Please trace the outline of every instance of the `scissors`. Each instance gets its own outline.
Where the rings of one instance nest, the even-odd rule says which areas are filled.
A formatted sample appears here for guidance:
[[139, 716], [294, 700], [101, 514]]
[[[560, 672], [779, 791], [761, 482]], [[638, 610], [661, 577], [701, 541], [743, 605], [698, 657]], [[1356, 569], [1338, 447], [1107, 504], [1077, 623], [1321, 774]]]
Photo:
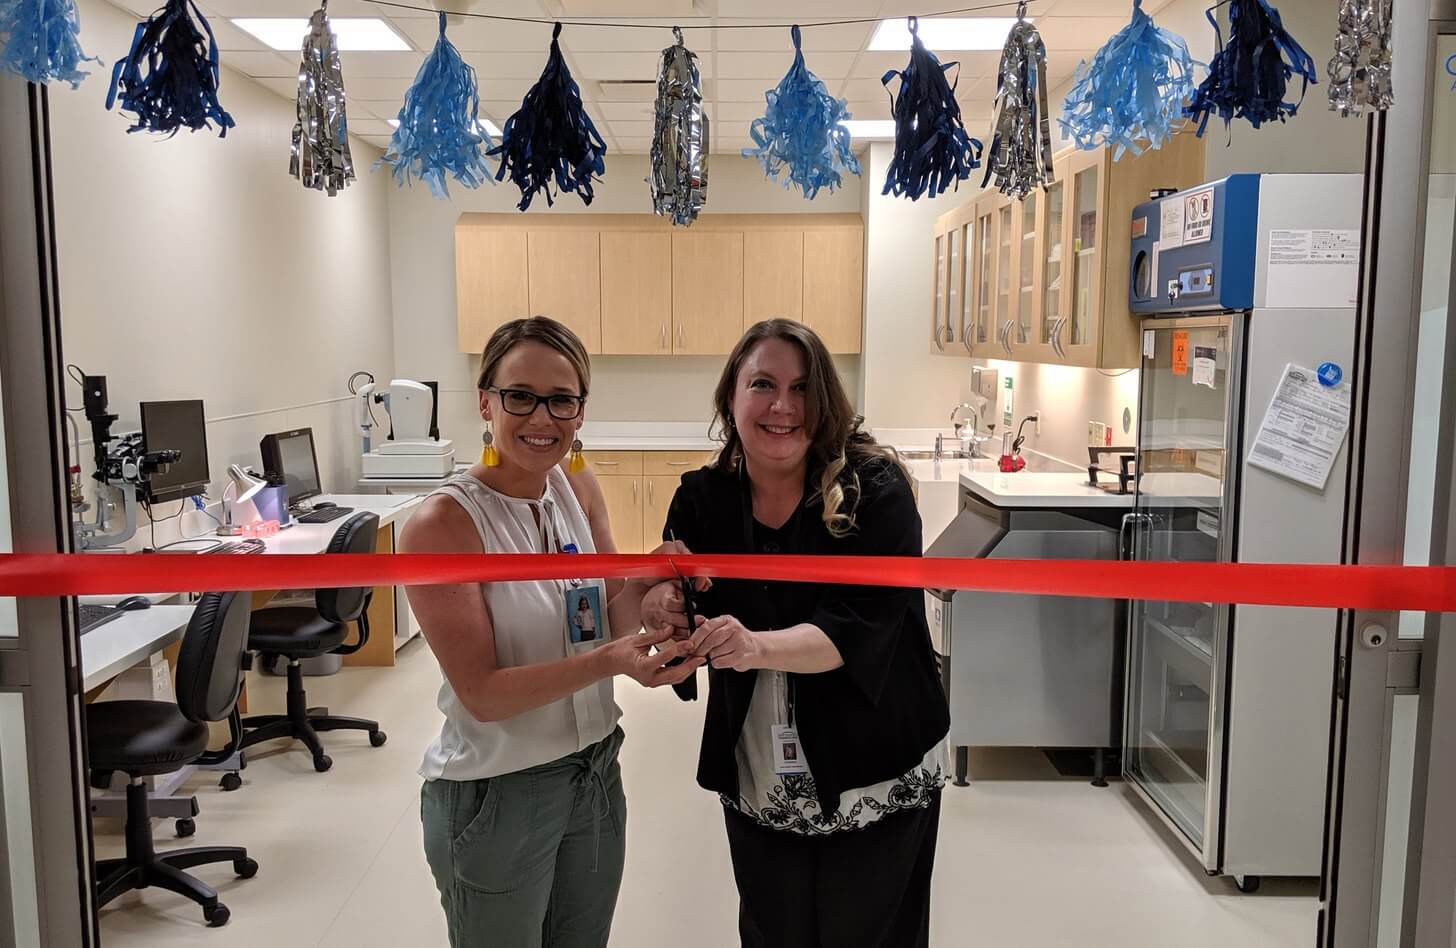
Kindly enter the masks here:
[[[696, 616], [696, 605], [693, 588], [693, 581], [680, 570], [674, 562], [673, 568], [679, 582], [688, 624], [688, 633], [690, 638], [697, 631]], [[668, 530], [668, 539], [674, 543], [678, 542], [673, 532]], [[668, 663], [669, 667], [681, 663], [684, 659], [680, 658]], [[705, 662], [710, 668], [712, 664], [710, 659]]]

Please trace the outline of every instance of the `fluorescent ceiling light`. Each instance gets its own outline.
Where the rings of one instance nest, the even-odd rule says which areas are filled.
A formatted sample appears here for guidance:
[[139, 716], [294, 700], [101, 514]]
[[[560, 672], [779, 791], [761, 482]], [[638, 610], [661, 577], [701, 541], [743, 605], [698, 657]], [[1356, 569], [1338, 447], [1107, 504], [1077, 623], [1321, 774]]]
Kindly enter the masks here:
[[[479, 124], [484, 131], [490, 136], [498, 138], [501, 134], [501, 130], [489, 119], [480, 119]], [[389, 125], [394, 128], [398, 128], [400, 124], [398, 118], [391, 118], [387, 120]]]
[[895, 124], [893, 120], [846, 120], [841, 123], [849, 132], [852, 139], [890, 139], [895, 137]]
[[[380, 18], [331, 18], [330, 23], [340, 51], [408, 51], [410, 48], [403, 38]], [[231, 22], [273, 49], [288, 52], [299, 52], [308, 31], [309, 21], [304, 18], [233, 18]]]
[[[926, 47], [936, 51], [959, 51], [1000, 50], [1004, 48], [1010, 28], [1018, 21], [1013, 17], [975, 17], [971, 18], [921, 18], [918, 24], [918, 35]], [[880, 21], [867, 48], [872, 51], [910, 50], [911, 37], [905, 17]]]

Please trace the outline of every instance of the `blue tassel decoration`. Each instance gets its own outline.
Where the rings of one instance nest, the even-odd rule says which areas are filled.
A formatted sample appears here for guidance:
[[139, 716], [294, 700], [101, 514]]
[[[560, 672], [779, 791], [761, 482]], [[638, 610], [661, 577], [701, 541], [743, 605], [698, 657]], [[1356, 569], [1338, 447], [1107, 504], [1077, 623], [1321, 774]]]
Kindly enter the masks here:
[[850, 117], [845, 102], [830, 95], [822, 81], [807, 69], [801, 48], [801, 31], [799, 25], [792, 25], [791, 36], [795, 53], [792, 65], [777, 87], [765, 94], [767, 108], [764, 115], [753, 121], [749, 132], [757, 147], [742, 149], [742, 156], [757, 158], [768, 178], [777, 178], [782, 170], [788, 170], [783, 187], [798, 186], [806, 198], [812, 200], [821, 188], [832, 190], [841, 184], [841, 171], [860, 175], [860, 164], [850, 149], [850, 135], [842, 122]]
[[236, 124], [217, 99], [220, 79], [218, 47], [209, 25], [199, 9], [187, 0], [167, 0], [165, 7], [137, 25], [129, 54], [115, 64], [105, 106], [109, 111], [119, 99], [121, 110], [137, 116], [128, 132], [147, 131], [171, 136], [184, 127], [195, 131], [218, 125], [221, 138]]
[[584, 109], [580, 92], [564, 60], [559, 45], [561, 23], [554, 24], [549, 56], [540, 78], [523, 99], [521, 107], [505, 122], [501, 144], [490, 152], [501, 159], [497, 180], [508, 174], [523, 195], [517, 209], [525, 212], [537, 192], [544, 192], [549, 207], [554, 202], [550, 187], [553, 177], [559, 191], [578, 193], [583, 203], [589, 206], [593, 198], [592, 178], [604, 174], [606, 145]]
[[65, 81], [75, 89], [89, 73], [80, 69], [80, 64], [87, 61], [100, 62], [94, 57], [87, 57], [79, 44], [79, 16], [73, 0], [0, 0], [0, 35], [6, 38], [0, 52], [0, 68], [38, 85], [48, 84], [52, 80]]
[[484, 157], [495, 144], [478, 119], [479, 97], [475, 72], [445, 35], [447, 14], [439, 13], [439, 34], [436, 44], [423, 63], [407, 93], [387, 151], [374, 165], [391, 164], [396, 184], [404, 187], [414, 176], [426, 181], [435, 198], [448, 198], [447, 175], [471, 190], [493, 179]]
[[910, 16], [908, 22], [912, 43], [909, 62], [903, 71], [889, 70], [881, 79], [886, 88], [893, 77], [899, 76], [901, 84], [898, 96], [892, 96], [892, 112], [895, 122], [895, 148], [882, 193], [909, 197], [914, 200], [927, 193], [933, 198], [955, 182], [965, 181], [980, 164], [981, 142], [967, 135], [954, 93], [954, 85], [947, 81], [945, 72], [959, 63], [942, 63], [918, 40], [918, 19]]
[[[1218, 50], [1210, 64], [1208, 75], [1196, 91], [1184, 114], [1199, 120], [1198, 136], [1202, 136], [1212, 115], [1217, 112], [1227, 127], [1234, 118], [1243, 118], [1256, 128], [1269, 121], [1282, 121], [1295, 115], [1309, 85], [1317, 83], [1316, 65], [1313, 59], [1284, 28], [1279, 13], [1264, 0], [1228, 0], [1230, 28], [1229, 41], [1226, 47], [1212, 7], [1205, 13], [1216, 33]], [[1288, 80], [1296, 76], [1302, 80], [1299, 102], [1285, 101]]]
[[1090, 63], [1079, 65], [1072, 89], [1067, 96], [1059, 123], [1080, 150], [1091, 150], [1103, 144], [1113, 149], [1114, 161], [1127, 152], [1140, 156], [1144, 149], [1159, 149], [1173, 133], [1174, 125], [1182, 121], [1184, 103], [1193, 96], [1193, 63], [1185, 40], [1173, 32], [1158, 27], [1142, 9], [1142, 0], [1134, 0], [1131, 22], [1099, 49]]

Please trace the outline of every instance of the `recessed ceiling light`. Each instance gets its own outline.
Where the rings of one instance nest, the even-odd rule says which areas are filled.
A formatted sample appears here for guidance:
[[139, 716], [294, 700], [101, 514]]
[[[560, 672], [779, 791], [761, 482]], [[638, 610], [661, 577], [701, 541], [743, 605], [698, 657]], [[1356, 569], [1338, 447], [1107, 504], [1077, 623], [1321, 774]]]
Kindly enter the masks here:
[[[974, 17], [970, 18], [922, 18], [918, 24], [918, 35], [925, 46], [936, 51], [959, 51], [1000, 50], [1004, 48], [1009, 30], [1018, 21], [1011, 17]], [[907, 50], [911, 48], [911, 36], [906, 18], [881, 20], [876, 28], [868, 48], [872, 51]]]
[[852, 139], [890, 139], [895, 137], [895, 124], [893, 120], [846, 120], [841, 123], [850, 133]]
[[[480, 119], [479, 124], [488, 135], [499, 138], [501, 131], [490, 119]], [[398, 128], [400, 124], [398, 118], [391, 118], [387, 120], [389, 125], [394, 128]]]
[[[410, 48], [403, 38], [380, 18], [331, 18], [330, 23], [340, 51], [408, 51]], [[310, 21], [304, 18], [235, 18], [230, 21], [273, 49], [288, 52], [300, 52]]]

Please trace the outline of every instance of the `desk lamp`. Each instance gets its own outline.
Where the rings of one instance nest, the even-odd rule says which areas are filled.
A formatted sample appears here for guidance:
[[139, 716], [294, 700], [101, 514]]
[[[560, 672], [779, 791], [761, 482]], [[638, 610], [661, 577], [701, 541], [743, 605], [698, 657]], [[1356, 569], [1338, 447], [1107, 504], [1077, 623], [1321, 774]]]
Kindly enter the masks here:
[[[224, 523], [216, 530], [219, 536], [236, 536], [242, 533], [241, 525], [234, 523], [234, 510], [240, 504], [250, 501], [268, 485], [266, 481], [245, 471], [237, 463], [229, 466], [230, 479], [223, 492]], [[233, 499], [229, 503], [227, 494], [230, 487], [233, 491]]]

